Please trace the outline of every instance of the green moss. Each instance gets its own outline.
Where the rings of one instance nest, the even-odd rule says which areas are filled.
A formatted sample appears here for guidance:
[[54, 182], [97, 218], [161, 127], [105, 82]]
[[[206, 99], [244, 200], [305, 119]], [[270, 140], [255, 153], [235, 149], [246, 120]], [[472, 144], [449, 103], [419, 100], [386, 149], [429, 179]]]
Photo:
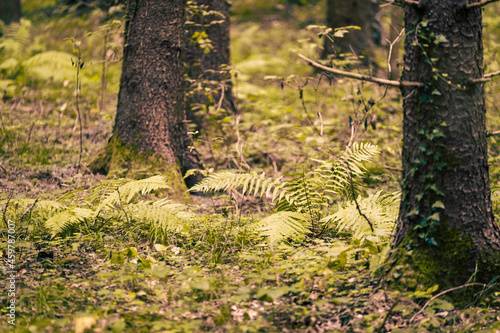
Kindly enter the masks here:
[[90, 164], [91, 172], [105, 174], [109, 177], [139, 179], [141, 179], [160, 174], [166, 176], [170, 183], [171, 189], [165, 194], [174, 199], [181, 202], [191, 202], [191, 197], [187, 192], [187, 188], [184, 182], [180, 170], [179, 164], [168, 165], [162, 157], [151, 153], [139, 153], [135, 146], [129, 147], [125, 145], [114, 135], [109, 141], [103, 152], [100, 153]]
[[[424, 290], [435, 285], [439, 285], [439, 290], [445, 290], [471, 282], [489, 283], [500, 271], [500, 254], [488, 255], [481, 253], [477, 256], [472, 237], [465, 235], [459, 230], [450, 228], [442, 224], [436, 232], [437, 247], [427, 244], [415, 244], [417, 236], [410, 232], [405, 239], [393, 252], [386, 264], [385, 270], [377, 272], [385, 278], [391, 288], [399, 290]], [[455, 303], [470, 302], [474, 293], [473, 289], [461, 289], [449, 295]], [[479, 287], [478, 291], [483, 288]]]

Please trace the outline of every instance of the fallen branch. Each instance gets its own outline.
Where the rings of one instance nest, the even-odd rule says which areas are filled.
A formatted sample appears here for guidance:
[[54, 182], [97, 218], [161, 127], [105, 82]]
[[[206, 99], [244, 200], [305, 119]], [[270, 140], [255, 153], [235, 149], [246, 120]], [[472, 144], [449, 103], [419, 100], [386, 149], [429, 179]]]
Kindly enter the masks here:
[[311, 66], [318, 69], [337, 75], [351, 78], [359, 80], [371, 82], [376, 83], [381, 85], [385, 85], [397, 87], [407, 86], [416, 87], [423, 87], [424, 85], [418, 82], [400, 81], [390, 80], [374, 77], [366, 75], [344, 71], [322, 65], [308, 58], [301, 54], [298, 54], [298, 56]]
[[466, 5], [466, 8], [471, 9], [469, 8], [481, 7], [487, 5], [487, 4], [499, 1], [500, 0], [484, 0]]

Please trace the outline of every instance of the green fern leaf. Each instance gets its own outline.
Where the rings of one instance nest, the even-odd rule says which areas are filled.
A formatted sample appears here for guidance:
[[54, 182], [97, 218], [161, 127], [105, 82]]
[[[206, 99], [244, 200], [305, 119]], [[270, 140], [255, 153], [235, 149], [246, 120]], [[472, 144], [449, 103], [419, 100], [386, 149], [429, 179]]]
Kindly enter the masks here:
[[155, 202], [142, 201], [138, 203], [128, 205], [124, 208], [132, 216], [136, 219], [143, 222], [148, 225], [151, 236], [156, 240], [164, 236], [167, 232], [172, 231], [176, 232], [187, 231], [187, 228], [191, 222], [195, 219], [196, 215], [186, 210], [189, 208], [184, 204], [173, 203], [167, 199]]
[[277, 193], [280, 189], [280, 183], [281, 177], [275, 180], [267, 178], [264, 172], [259, 175], [255, 172], [243, 173], [233, 170], [223, 170], [210, 175], [191, 188], [190, 191], [208, 193], [206, 192], [224, 191], [229, 192], [241, 188], [242, 195], [252, 195], [257, 197], [261, 197], [265, 194], [270, 196], [270, 192], [274, 190], [273, 197], [277, 195]]
[[269, 237], [271, 245], [280, 241], [288, 238], [297, 239], [303, 238], [309, 231], [309, 225], [308, 216], [300, 213], [285, 211], [278, 212], [267, 217], [256, 223], [254, 226], [265, 235]]
[[90, 219], [95, 217], [95, 213], [93, 210], [76, 207], [73, 207], [55, 215], [46, 221], [45, 222], [45, 226], [50, 230], [52, 237], [54, 237], [65, 229], [69, 228], [74, 225], [80, 223], [86, 219]]
[[113, 207], [119, 203], [123, 205], [130, 203], [135, 196], [140, 193], [144, 195], [149, 193], [155, 190], [161, 189], [165, 189], [170, 187], [166, 182], [166, 178], [163, 176], [154, 176], [149, 178], [135, 181], [129, 181], [120, 186], [111, 193], [107, 193], [103, 200], [102, 200], [97, 208], [97, 212], [107, 207]]
[[357, 201], [359, 205], [361, 212], [368, 217], [374, 228], [374, 233], [372, 233], [370, 226], [366, 220], [359, 212], [354, 201], [348, 202], [334, 214], [324, 217], [320, 222], [339, 232], [347, 231], [351, 233], [353, 238], [363, 242], [367, 236], [374, 235], [378, 237], [387, 238], [394, 230], [399, 208], [399, 198], [398, 194], [386, 195], [382, 195], [382, 190], [365, 198], [358, 197]]

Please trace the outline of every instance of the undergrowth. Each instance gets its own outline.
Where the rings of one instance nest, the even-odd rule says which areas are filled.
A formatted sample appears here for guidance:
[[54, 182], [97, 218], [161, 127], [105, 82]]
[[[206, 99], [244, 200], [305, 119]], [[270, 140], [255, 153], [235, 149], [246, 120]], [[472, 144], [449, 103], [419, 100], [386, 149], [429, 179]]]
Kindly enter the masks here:
[[[79, 147], [75, 98], [75, 70], [70, 61], [77, 58], [66, 39], [79, 43], [82, 54], [80, 106], [83, 114], [83, 166], [108, 140], [118, 91], [124, 7], [92, 8], [83, 3], [25, 0], [23, 21], [3, 28], [0, 40], [0, 219], [2, 238], [7, 239], [9, 219], [16, 224], [16, 332], [25, 332], [175, 332], [215, 331], [220, 332], [463, 332], [500, 330], [500, 295], [495, 281], [484, 291], [466, 289], [468, 307], [457, 308], [443, 295], [437, 297], [437, 286], [397, 292], [387, 290], [374, 274], [388, 255], [398, 211], [401, 127], [401, 97], [389, 90], [344, 79], [314, 76], [295, 54], [316, 55], [321, 42], [313, 31], [302, 29], [311, 24], [322, 24], [325, 5], [318, 1], [260, 0], [235, 1], [232, 8], [232, 71], [240, 112], [238, 116], [207, 107], [206, 130], [192, 135], [208, 169], [207, 177], [192, 190], [199, 193], [189, 205], [164, 196], [170, 182], [160, 175], [142, 179], [104, 179], [76, 166]], [[491, 4], [485, 12], [485, 21], [494, 32], [485, 36], [485, 47], [492, 71], [498, 70], [494, 56], [497, 42], [499, 4]], [[500, 221], [500, 198], [497, 136], [489, 139], [494, 216]], [[490, 129], [498, 128], [498, 82], [486, 85]], [[1, 293], [0, 319], [7, 321], [6, 296]], [[7, 242], [0, 243], [0, 257], [7, 258]], [[1, 278], [0, 289], [7, 290], [7, 279]], [[7, 274], [7, 264], [2, 260], [2, 275]], [[382, 21], [387, 22], [387, 12], [382, 12]], [[8, 331], [7, 325], [0, 325], [0, 331]]]

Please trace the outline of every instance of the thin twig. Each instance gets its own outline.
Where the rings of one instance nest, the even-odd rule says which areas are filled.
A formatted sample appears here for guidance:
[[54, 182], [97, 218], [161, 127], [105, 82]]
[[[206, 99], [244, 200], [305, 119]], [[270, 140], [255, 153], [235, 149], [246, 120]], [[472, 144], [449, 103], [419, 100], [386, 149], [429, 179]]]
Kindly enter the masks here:
[[382, 0], [380, 1], [389, 4], [397, 5], [401, 6], [405, 5], [412, 6], [419, 6], [419, 1], [411, 0]]
[[[372, 232], [374, 232], [374, 228], [372, 223], [364, 213], [362, 212], [356, 197], [352, 178], [351, 172], [349, 167], [347, 153], [347, 149], [346, 151], [344, 161], [346, 168], [347, 173], [349, 180], [351, 190], [356, 207], [357, 210], [360, 215], [366, 220], [369, 225]], [[347, 146], [348, 149], [352, 144], [354, 139], [355, 134], [354, 127], [353, 125], [351, 128], [351, 137], [350, 141]]]
[[34, 203], [30, 206], [32, 207], [28, 207], [24, 213], [20, 216], [19, 221], [21, 221], [27, 213], [31, 211], [37, 203], [38, 201], [38, 199], [36, 199]]
[[409, 323], [411, 324], [417, 315], [418, 315], [423, 312], [426, 307], [435, 299], [449, 292], [468, 287], [473, 286], [483, 286], [483, 290], [487, 285], [486, 284], [478, 283], [471, 283], [452, 288], [441, 292], [434, 296], [430, 298], [420, 310], [411, 318]]
[[363, 81], [373, 82], [381, 85], [385, 85], [397, 87], [407, 86], [418, 87], [423, 87], [425, 84], [417, 82], [401, 81], [389, 80], [370, 76], [341, 70], [324, 66], [308, 58], [301, 54], [298, 54], [298, 56], [311, 66], [318, 69], [341, 76], [343, 76]]
[[382, 323], [377, 330], [378, 333], [381, 333], [384, 328], [387, 321], [389, 317], [394, 310], [397, 305], [398, 304], [399, 304], [401, 300], [398, 298], [393, 304], [384, 318], [383, 322]]
[[466, 5], [466, 8], [471, 9], [469, 8], [481, 7], [487, 5], [487, 4], [499, 1], [500, 0], [484, 0]]
[[405, 31], [404, 27], [394, 41], [387, 40], [390, 44], [389, 52], [387, 62], [389, 75], [391, 74], [392, 70], [390, 62], [391, 62], [391, 58], [393, 49], [393, 47], [399, 40]]
[[5, 207], [3, 211], [3, 220], [5, 224], [6, 227], [8, 227], [8, 222], [6, 216], [6, 215], [9, 205], [14, 193], [13, 189], [7, 199], [7, 202]]
[[387, 166], [388, 165], [383, 165], [383, 168], [388, 170], [393, 171], [402, 172], [403, 170], [403, 169], [395, 167]]
[[353, 197], [358, 213], [366, 220], [369, 225], [372, 232], [373, 234], [374, 230], [373, 224], [366, 215], [362, 212], [354, 191], [354, 187], [350, 169], [347, 160], [347, 154], [345, 160], [345, 165], [346, 167], [349, 180], [352, 194], [353, 194]]
[[500, 135], [500, 131], [494, 131], [496, 132], [491, 132], [487, 133], [487, 135], [485, 136], [489, 137], [497, 135]]
[[80, 76], [79, 78], [80, 73], [81, 61], [81, 54], [80, 47], [75, 44], [75, 48], [77, 49], [78, 55], [78, 59], [76, 65], [77, 72], [76, 75], [76, 94], [75, 98], [77, 115], [78, 115], [79, 128], [80, 140], [80, 146], [79, 157], [77, 167], [77, 173], [79, 173], [81, 165], [81, 162], [83, 150], [83, 142], [82, 119], [79, 104], [79, 92], [81, 87]]
[[474, 83], [485, 82], [491, 81], [493, 77], [498, 76], [500, 75], [500, 71], [497, 71], [495, 72], [484, 74], [482, 78], [472, 79], [469, 80]]
[[131, 220], [130, 220], [128, 215], [125, 209], [124, 209], [122, 200], [121, 195], [118, 187], [116, 190], [118, 194], [120, 206], [121, 210], [124, 212], [127, 222], [128, 227], [130, 228], [131, 224]]

